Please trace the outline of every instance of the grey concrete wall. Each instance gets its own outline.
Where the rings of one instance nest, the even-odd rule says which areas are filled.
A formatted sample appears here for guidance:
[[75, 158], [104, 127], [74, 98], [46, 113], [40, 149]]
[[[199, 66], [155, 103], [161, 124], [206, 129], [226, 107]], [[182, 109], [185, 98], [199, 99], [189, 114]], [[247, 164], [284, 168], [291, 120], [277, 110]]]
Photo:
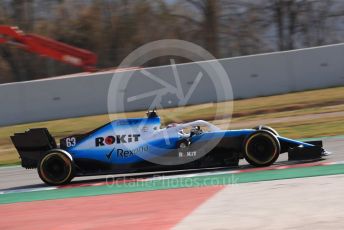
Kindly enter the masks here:
[[[229, 76], [233, 91], [234, 98], [247, 98], [320, 88], [344, 85], [344, 44], [335, 45], [291, 51], [224, 59], [219, 60]], [[1, 106], [0, 121], [0, 126], [22, 123], [57, 119], [108, 113], [108, 89], [115, 72], [100, 72], [91, 74], [84, 73], [80, 74], [49, 79], [6, 84], [0, 85], [0, 102]], [[202, 80], [187, 104], [191, 104], [222, 100], [224, 95], [217, 95], [211, 85], [212, 78], [207, 77]], [[141, 73], [137, 70], [130, 70], [134, 77], [135, 81], [130, 81], [126, 87], [113, 94], [124, 93], [128, 96], [151, 91], [161, 87], [145, 80], [142, 76], [135, 76]], [[182, 64], [177, 66], [183, 88], [193, 84], [198, 64], [206, 68], [209, 62]], [[149, 98], [143, 100], [131, 102], [124, 101], [124, 106], [126, 110], [146, 109], [149, 105]], [[168, 81], [172, 72], [169, 66], [146, 69], [150, 72]], [[177, 104], [165, 104], [168, 102], [162, 101], [163, 106], [172, 106]], [[126, 75], [118, 74], [114, 77], [122, 78]]]

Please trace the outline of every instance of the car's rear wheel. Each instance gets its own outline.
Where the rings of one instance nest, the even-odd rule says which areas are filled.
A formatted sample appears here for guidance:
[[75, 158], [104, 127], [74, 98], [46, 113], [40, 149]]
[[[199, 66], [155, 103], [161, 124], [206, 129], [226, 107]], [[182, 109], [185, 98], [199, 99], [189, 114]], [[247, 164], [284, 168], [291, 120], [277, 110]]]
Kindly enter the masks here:
[[43, 157], [39, 163], [38, 168], [38, 173], [40, 177], [46, 184], [53, 185], [59, 185], [68, 183], [73, 179], [74, 175], [74, 165], [72, 161], [67, 155], [60, 151], [56, 150], [56, 151], [49, 152], [48, 154]]
[[281, 149], [280, 144], [276, 136], [272, 133], [268, 131], [264, 130], [259, 130], [249, 135], [245, 140], [243, 145], [243, 149], [244, 157], [248, 163], [255, 166], [260, 167], [268, 166], [274, 163], [277, 159], [280, 153]]

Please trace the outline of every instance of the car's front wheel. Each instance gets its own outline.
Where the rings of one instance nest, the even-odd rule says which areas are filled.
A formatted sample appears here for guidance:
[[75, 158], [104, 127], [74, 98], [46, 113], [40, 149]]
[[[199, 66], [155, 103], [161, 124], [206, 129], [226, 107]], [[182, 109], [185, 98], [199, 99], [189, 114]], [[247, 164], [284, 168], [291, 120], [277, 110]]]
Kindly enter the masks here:
[[276, 136], [279, 136], [278, 132], [274, 129], [269, 126], [261, 125], [259, 126], [257, 126], [252, 129], [259, 130], [265, 130], [270, 132]]
[[243, 146], [243, 151], [246, 161], [252, 165], [260, 167], [272, 165], [276, 161], [279, 156], [281, 149], [279, 141], [276, 136], [272, 133], [268, 131], [264, 130], [259, 130], [249, 135], [245, 140]]
[[56, 150], [50, 152], [41, 159], [38, 166], [38, 173], [40, 177], [46, 184], [53, 185], [59, 185], [68, 183], [73, 179], [74, 175], [74, 165], [72, 161], [67, 155], [60, 151]]

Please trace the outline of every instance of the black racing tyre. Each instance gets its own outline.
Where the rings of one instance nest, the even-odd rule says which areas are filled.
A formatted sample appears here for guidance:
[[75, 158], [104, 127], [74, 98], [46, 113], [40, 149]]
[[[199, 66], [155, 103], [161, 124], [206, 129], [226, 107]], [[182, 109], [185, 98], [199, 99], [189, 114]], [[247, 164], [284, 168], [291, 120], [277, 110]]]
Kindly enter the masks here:
[[43, 157], [40, 161], [37, 168], [39, 176], [43, 182], [49, 185], [60, 185], [69, 183], [73, 179], [75, 172], [74, 164], [70, 158], [65, 154], [61, 151], [53, 150]]
[[264, 130], [258, 130], [246, 137], [243, 143], [243, 149], [244, 157], [248, 163], [254, 166], [261, 167], [268, 166], [274, 163], [278, 158], [281, 151], [281, 147], [279, 141], [276, 136], [272, 133], [268, 131]]
[[257, 126], [252, 129], [259, 130], [265, 130], [270, 132], [277, 136], [279, 136], [278, 132], [274, 129], [268, 126], [262, 125], [258, 126]]

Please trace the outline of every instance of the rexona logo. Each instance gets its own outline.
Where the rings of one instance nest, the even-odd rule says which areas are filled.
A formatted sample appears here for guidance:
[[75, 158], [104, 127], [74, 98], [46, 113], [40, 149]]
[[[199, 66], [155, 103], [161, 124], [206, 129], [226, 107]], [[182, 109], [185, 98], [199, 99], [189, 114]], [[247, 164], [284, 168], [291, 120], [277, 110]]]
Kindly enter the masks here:
[[103, 137], [99, 137], [95, 138], [95, 145], [96, 147], [108, 145], [124, 143], [138, 142], [139, 140], [140, 134], [127, 134], [129, 135], [123, 134], [125, 135], [119, 135]]
[[135, 149], [131, 150], [129, 150], [117, 149], [117, 157], [125, 158], [133, 156], [139, 153], [147, 152], [148, 151], [148, 147], [147, 145], [145, 146], [139, 147]]

